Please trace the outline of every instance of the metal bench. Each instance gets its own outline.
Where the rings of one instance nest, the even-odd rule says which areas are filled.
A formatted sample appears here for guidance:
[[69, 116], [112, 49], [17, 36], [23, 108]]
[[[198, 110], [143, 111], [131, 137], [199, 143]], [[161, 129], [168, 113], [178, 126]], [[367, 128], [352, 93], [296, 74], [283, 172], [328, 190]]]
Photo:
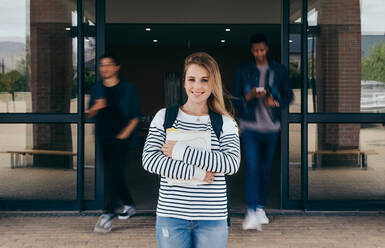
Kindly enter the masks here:
[[356, 155], [357, 157], [358, 165], [359, 165], [361, 169], [367, 169], [367, 155], [377, 154], [375, 151], [371, 150], [365, 151], [357, 149], [350, 149], [346, 150], [327, 150], [309, 151], [308, 153], [312, 155], [313, 156], [313, 160], [312, 167], [313, 169], [317, 168], [317, 161], [318, 155]]

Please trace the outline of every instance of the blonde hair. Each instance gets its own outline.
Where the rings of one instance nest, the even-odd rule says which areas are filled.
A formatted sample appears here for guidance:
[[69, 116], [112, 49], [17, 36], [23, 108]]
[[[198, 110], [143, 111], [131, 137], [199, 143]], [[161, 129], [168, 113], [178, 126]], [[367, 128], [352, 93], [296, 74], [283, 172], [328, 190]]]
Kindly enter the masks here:
[[[202, 67], [206, 69], [209, 75], [208, 83], [210, 88], [212, 92], [210, 96], [207, 100], [207, 104], [209, 109], [219, 114], [226, 115], [232, 117], [234, 112], [230, 101], [225, 103], [224, 95], [229, 99], [228, 93], [223, 89], [222, 81], [218, 64], [213, 57], [208, 54], [204, 52], [198, 52], [190, 55], [185, 59], [184, 66], [183, 82], [185, 81], [186, 73], [190, 65], [194, 64]], [[226, 108], [226, 103], [227, 105], [228, 108]]]

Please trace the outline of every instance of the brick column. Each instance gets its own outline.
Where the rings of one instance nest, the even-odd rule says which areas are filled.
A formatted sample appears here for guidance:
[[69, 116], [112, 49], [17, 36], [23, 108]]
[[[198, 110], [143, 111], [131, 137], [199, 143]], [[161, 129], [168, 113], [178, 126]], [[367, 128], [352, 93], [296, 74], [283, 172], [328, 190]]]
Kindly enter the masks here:
[[[316, 54], [317, 74], [317, 112], [360, 112], [361, 82], [361, 37], [360, 0], [321, 0], [317, 8], [318, 12], [318, 22], [320, 29], [320, 33], [317, 40]], [[359, 149], [360, 124], [320, 124], [318, 127], [318, 149], [328, 150]], [[324, 156], [324, 160], [322, 164], [329, 165], [333, 164], [356, 163], [356, 159], [352, 160], [351, 156], [340, 156]]]
[[[73, 71], [72, 68], [72, 38], [65, 28], [71, 25], [71, 6], [68, 6], [64, 1], [56, 0], [45, 1], [43, 0], [34, 0], [30, 2], [30, 18], [31, 72], [32, 112], [49, 113], [69, 113], [70, 109], [71, 93]], [[36, 124], [33, 128], [33, 149], [63, 150], [72, 151], [72, 142], [70, 124]], [[34, 156], [34, 166], [65, 167], [72, 167], [72, 157], [58, 156], [50, 156], [43, 155], [39, 156]]]

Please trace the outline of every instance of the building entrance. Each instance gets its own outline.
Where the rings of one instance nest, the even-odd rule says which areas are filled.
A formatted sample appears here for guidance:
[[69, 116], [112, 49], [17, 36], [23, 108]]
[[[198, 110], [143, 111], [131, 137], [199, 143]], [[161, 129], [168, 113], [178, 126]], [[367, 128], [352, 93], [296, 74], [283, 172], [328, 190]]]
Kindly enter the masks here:
[[[106, 29], [106, 50], [119, 56], [122, 64], [121, 71], [121, 77], [130, 81], [134, 84], [138, 91], [140, 98], [143, 116], [140, 133], [142, 142], [137, 150], [132, 153], [130, 168], [131, 186], [139, 210], [155, 210], [157, 198], [156, 176], [150, 175], [141, 168], [141, 152], [149, 124], [153, 117], [160, 108], [184, 102], [184, 90], [182, 84], [182, 77], [184, 58], [194, 52], [203, 51], [212, 55], [217, 61], [220, 67], [223, 83], [226, 90], [231, 92], [235, 71], [240, 64], [245, 63], [251, 58], [249, 50], [249, 38], [252, 34], [257, 32], [266, 34], [270, 42], [271, 58], [280, 62], [281, 52], [280, 24], [107, 24]], [[244, 163], [243, 160], [240, 171], [229, 179], [233, 211], [242, 211], [245, 207]], [[277, 156], [274, 163], [273, 177], [268, 205], [267, 208], [280, 208], [280, 166], [279, 151]]]

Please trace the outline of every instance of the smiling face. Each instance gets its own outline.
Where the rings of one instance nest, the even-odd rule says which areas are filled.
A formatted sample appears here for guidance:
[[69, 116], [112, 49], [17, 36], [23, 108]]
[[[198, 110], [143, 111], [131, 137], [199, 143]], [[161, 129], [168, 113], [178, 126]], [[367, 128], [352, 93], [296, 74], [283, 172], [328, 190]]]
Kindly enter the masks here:
[[211, 93], [211, 89], [209, 85], [209, 74], [207, 70], [203, 67], [196, 64], [190, 64], [186, 70], [184, 86], [189, 101], [196, 104], [199, 103], [206, 103]]

